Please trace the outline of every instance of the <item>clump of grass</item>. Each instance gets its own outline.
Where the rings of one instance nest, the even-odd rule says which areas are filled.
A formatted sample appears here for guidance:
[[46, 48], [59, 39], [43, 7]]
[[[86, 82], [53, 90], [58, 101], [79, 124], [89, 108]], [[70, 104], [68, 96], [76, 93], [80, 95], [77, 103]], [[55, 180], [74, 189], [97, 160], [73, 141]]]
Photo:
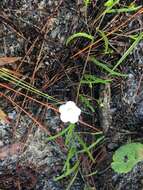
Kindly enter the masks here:
[[[86, 154], [93, 163], [95, 163], [95, 160], [92, 154], [92, 150], [95, 149], [99, 142], [103, 141], [104, 137], [101, 131], [93, 134], [95, 139], [93, 143], [88, 146], [84, 141], [81, 136], [79, 132], [76, 129], [76, 125], [74, 124], [69, 124], [67, 128], [66, 128], [62, 131], [56, 135], [48, 138], [47, 141], [50, 141], [62, 136], [65, 140], [65, 146], [66, 146], [68, 151], [67, 155], [62, 172], [64, 172], [59, 176], [54, 179], [56, 180], [60, 180], [66, 177], [72, 175], [76, 176], [78, 171], [79, 173], [80, 162], [80, 158], [82, 154]], [[99, 135], [98, 136], [98, 137], [95, 136]]]

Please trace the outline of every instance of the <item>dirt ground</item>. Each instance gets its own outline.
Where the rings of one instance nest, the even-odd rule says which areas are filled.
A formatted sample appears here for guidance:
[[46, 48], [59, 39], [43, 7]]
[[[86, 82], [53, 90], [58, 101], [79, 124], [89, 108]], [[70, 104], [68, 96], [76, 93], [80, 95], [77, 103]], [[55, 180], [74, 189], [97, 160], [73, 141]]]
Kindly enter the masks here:
[[[143, 31], [143, 19], [142, 12], [137, 11], [133, 12], [107, 16], [102, 19], [97, 19], [103, 11], [104, 0], [93, 0], [87, 10], [87, 14], [82, 0], [0, 0], [0, 57], [14, 57], [18, 58], [16, 62], [12, 63], [0, 64], [0, 68], [3, 67], [9, 69], [17, 77], [38, 89], [42, 92], [51, 96], [60, 101], [76, 100], [79, 86], [79, 81], [82, 76], [83, 70], [91, 74], [106, 78], [107, 74], [97, 67], [92, 63], [86, 64], [86, 56], [91, 55], [113, 66], [132, 44], [132, 40], [127, 37], [130, 35], [136, 35]], [[47, 142], [46, 139], [50, 134], [54, 135], [66, 126], [59, 120], [59, 114], [45, 107], [46, 102], [52, 105], [52, 101], [47, 101], [46, 98], [36, 95], [22, 87], [0, 78], [0, 107], [9, 117], [11, 122], [0, 122], [0, 190], [66, 190], [70, 180], [67, 178], [55, 182], [54, 177], [60, 174], [63, 167], [63, 163], [66, 158], [66, 152], [62, 138], [57, 139], [57, 141]], [[96, 164], [89, 164], [84, 157], [81, 166], [81, 171], [70, 189], [75, 190], [143, 190], [143, 161], [136, 165], [132, 171], [126, 174], [117, 174], [111, 169], [112, 155], [120, 146], [128, 142], [138, 142], [143, 143], [143, 40], [141, 40], [131, 53], [119, 67], [118, 71], [126, 73], [129, 77], [114, 77], [112, 83], [103, 85], [99, 84], [93, 86], [92, 89], [85, 85], [80, 88], [80, 93], [91, 99], [95, 112], [83, 106], [82, 102], [78, 99], [78, 104], [82, 109], [83, 113], [81, 119], [85, 122], [103, 132], [105, 137], [103, 142], [99, 146], [93, 153], [96, 160]], [[114, 53], [104, 54], [104, 41], [80, 53], [81, 50], [89, 45], [89, 41], [84, 39], [80, 39], [66, 47], [66, 41], [69, 36], [77, 32], [85, 32], [90, 33], [98, 40], [100, 36], [97, 32], [97, 27], [112, 35], [109, 35], [109, 45]], [[142, 0], [136, 1], [120, 1], [121, 6], [126, 6], [134, 2], [142, 9]], [[80, 122], [77, 129], [86, 131], [87, 126]], [[96, 175], [88, 177], [83, 177], [81, 173], [85, 174], [97, 171]], [[97, 103], [97, 100], [104, 103], [105, 107], [100, 107]], [[87, 142], [90, 143], [91, 139], [87, 137]], [[91, 188], [86, 188], [87, 183]], [[28, 96], [34, 98], [29, 100]], [[88, 132], [93, 132], [90, 128]]]

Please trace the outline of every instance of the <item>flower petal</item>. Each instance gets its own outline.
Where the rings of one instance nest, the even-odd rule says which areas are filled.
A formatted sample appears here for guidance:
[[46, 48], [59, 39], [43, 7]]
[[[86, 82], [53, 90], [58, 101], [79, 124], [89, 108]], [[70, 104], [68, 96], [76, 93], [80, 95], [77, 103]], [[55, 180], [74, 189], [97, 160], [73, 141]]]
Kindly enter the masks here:
[[66, 104], [67, 107], [71, 107], [76, 106], [75, 102], [71, 101], [68, 101]]
[[78, 122], [80, 114], [81, 114], [81, 112], [80, 107], [79, 109], [73, 101], [69, 101], [67, 102], [65, 103], [67, 104], [64, 104], [59, 107], [59, 111], [61, 115], [60, 116], [61, 120], [64, 122], [69, 122], [74, 123]]
[[61, 121], [65, 122], [65, 123], [69, 121], [69, 118], [65, 117], [64, 113], [63, 115], [62, 113], [60, 116]]
[[80, 115], [81, 113], [81, 111], [77, 106], [75, 111], [77, 115]]
[[66, 104], [64, 104], [59, 107], [59, 111], [60, 113], [64, 112], [65, 108], [66, 108]]
[[78, 122], [79, 118], [78, 116], [73, 116], [75, 117], [70, 118], [70, 122], [73, 124]]

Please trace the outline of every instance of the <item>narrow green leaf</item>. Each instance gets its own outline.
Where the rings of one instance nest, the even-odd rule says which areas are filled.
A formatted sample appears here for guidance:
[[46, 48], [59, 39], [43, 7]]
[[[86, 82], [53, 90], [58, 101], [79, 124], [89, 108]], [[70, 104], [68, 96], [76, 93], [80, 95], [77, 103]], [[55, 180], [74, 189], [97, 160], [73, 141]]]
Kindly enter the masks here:
[[67, 188], [66, 189], [66, 190], [70, 190], [72, 185], [73, 185], [74, 182], [77, 176], [78, 172], [78, 169], [75, 173], [75, 174], [72, 179], [71, 181], [70, 179], [70, 182]]
[[90, 177], [97, 174], [97, 171], [93, 172], [84, 176], [89, 177]]
[[69, 129], [66, 134], [66, 138], [65, 143], [66, 146], [70, 143], [73, 137], [74, 127], [75, 129], [75, 124], [70, 124], [68, 128], [69, 128]]
[[95, 110], [92, 105], [88, 99], [89, 98], [84, 97], [83, 95], [79, 95], [79, 97], [81, 101], [84, 105], [85, 107], [90, 109], [94, 114]]
[[70, 160], [75, 156], [76, 152], [76, 147], [72, 146], [69, 151], [67, 156], [66, 161], [64, 165], [63, 170], [64, 171], [68, 172], [69, 168], [70, 170], [70, 164], [71, 166]]
[[89, 150], [95, 147], [100, 141], [104, 140], [104, 136], [103, 136], [99, 138], [93, 143], [88, 147]]
[[105, 6], [109, 8], [113, 8], [112, 7], [119, 3], [119, 0], [108, 0], [104, 3], [104, 7]]
[[56, 177], [55, 180], [56, 181], [60, 180], [66, 177], [75, 172], [76, 172], [77, 169], [79, 165], [79, 161], [77, 161], [73, 167], [66, 172], [60, 176]]
[[104, 41], [105, 47], [105, 51], [103, 52], [108, 53], [109, 42], [107, 37], [103, 31], [98, 29], [97, 31], [99, 32], [101, 36]]
[[113, 75], [118, 76], [125, 76], [123, 77], [127, 76], [128, 76], [128, 75], [117, 72], [116, 72], [112, 69], [111, 69], [106, 65], [100, 62], [96, 59], [95, 60], [95, 56], [94, 58], [93, 56], [88, 59], [93, 62], [95, 64], [103, 69], [109, 73], [109, 74], [115, 76]]
[[84, 152], [86, 152], [91, 160], [93, 161], [91, 162], [95, 162], [95, 160], [92, 155], [90, 151], [89, 151], [87, 146], [84, 142], [80, 137], [78, 134], [77, 137], [79, 142], [83, 147]]
[[91, 0], [84, 0], [85, 7], [86, 6], [88, 6], [91, 2]]
[[[88, 151], [89, 150], [96, 147], [97, 144], [105, 138], [103, 137], [101, 137], [99, 138], [88, 147]], [[84, 148], [83, 150], [78, 151], [78, 155], [80, 153], [84, 153], [85, 152]]]
[[94, 40], [94, 37], [91, 35], [84, 32], [78, 32], [80, 33], [76, 33], [70, 36], [67, 40], [66, 45], [67, 45], [73, 40], [80, 37], [86, 38], [92, 41]]
[[113, 9], [107, 10], [106, 13], [124, 13], [136, 11], [140, 9], [141, 7], [142, 6], [139, 6], [135, 7], [127, 8]]
[[111, 79], [102, 79], [97, 77], [93, 75], [87, 74], [86, 75], [85, 73], [84, 78], [85, 79], [81, 80], [81, 83], [88, 84], [96, 84], [100, 83], [104, 84], [108, 83], [112, 81]]
[[140, 33], [139, 35], [133, 43], [129, 48], [119, 60], [115, 66], [113, 67], [112, 72], [126, 59], [128, 55], [130, 55], [133, 50], [138, 44], [143, 37], [143, 33]]
[[48, 137], [46, 141], [50, 141], [55, 139], [59, 137], [64, 135], [70, 128], [70, 126], [69, 126], [57, 134], [53, 136]]

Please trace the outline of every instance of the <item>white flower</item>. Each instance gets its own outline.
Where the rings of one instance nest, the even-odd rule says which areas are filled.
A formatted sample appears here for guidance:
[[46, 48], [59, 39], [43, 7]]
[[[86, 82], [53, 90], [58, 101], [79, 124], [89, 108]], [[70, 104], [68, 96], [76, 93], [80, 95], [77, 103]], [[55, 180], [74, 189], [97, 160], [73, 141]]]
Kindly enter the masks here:
[[60, 119], [64, 122], [69, 122], [74, 124], [74, 123], [78, 122], [80, 114], [81, 114], [81, 111], [76, 105], [73, 101], [69, 101], [67, 102], [65, 103], [67, 104], [64, 104], [59, 107], [59, 111], [61, 115], [60, 114]]

